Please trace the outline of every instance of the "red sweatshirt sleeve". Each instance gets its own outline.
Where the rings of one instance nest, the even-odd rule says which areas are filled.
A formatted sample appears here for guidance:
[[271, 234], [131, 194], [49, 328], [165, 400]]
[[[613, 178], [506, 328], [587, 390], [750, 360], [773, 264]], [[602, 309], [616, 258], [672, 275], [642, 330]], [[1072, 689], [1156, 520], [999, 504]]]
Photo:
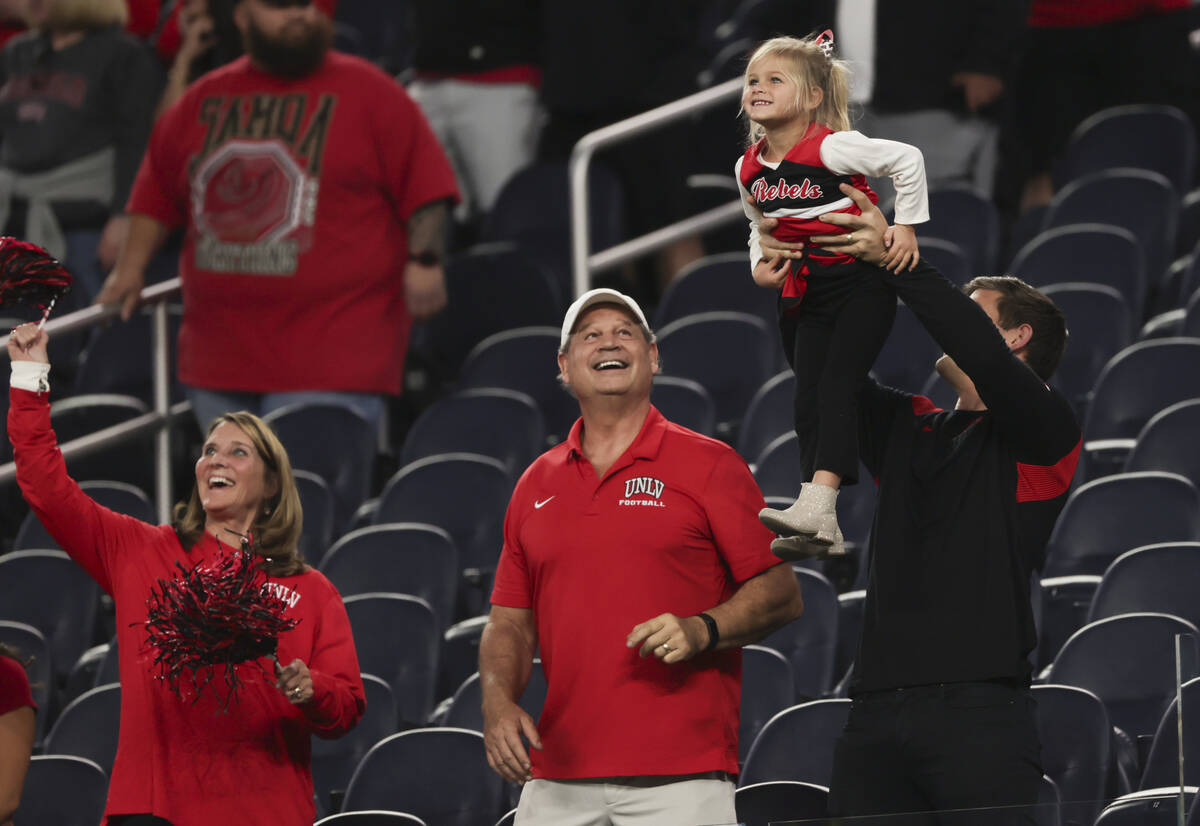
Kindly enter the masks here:
[[314, 699], [300, 707], [316, 735], [328, 739], [340, 737], [353, 729], [365, 711], [365, 694], [350, 625], [342, 600], [333, 586], [325, 581], [329, 594], [315, 620], [317, 626], [311, 659], [307, 664], [313, 684]]
[[14, 450], [18, 484], [24, 497], [52, 537], [107, 593], [112, 594], [111, 566], [117, 553], [124, 548], [144, 546], [159, 529], [134, 518], [111, 511], [89, 498], [69, 476], [50, 423], [47, 395], [11, 387], [8, 431]]

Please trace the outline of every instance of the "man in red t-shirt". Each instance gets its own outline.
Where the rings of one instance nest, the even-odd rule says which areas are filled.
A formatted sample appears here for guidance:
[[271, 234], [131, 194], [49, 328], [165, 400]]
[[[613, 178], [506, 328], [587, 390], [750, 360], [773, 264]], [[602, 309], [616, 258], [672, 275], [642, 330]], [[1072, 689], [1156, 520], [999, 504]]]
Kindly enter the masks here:
[[[726, 445], [669, 422], [650, 404], [651, 381], [659, 369], [657, 344], [637, 303], [617, 291], [599, 288], [582, 296], [566, 312], [558, 361], [563, 384], [579, 401], [582, 415], [566, 441], [536, 459], [519, 480], [509, 506], [489, 618], [479, 650], [488, 763], [507, 780], [524, 784], [516, 822], [522, 826], [550, 826], [575, 821], [663, 826], [735, 822], [732, 778], [737, 772], [741, 646], [761, 639], [799, 616], [803, 603], [793, 571], [769, 551], [772, 534], [756, 518], [764, 500], [744, 462]], [[518, 704], [539, 649], [549, 690], [537, 724]]]
[[457, 199], [452, 170], [420, 111], [394, 79], [363, 60], [328, 50], [332, 26], [314, 3], [239, 0], [233, 14], [249, 54], [198, 79], [157, 122], [130, 197], [130, 238], [97, 301], [122, 303], [125, 318], [133, 311], [144, 282], [144, 268], [170, 228], [186, 227], [180, 263], [184, 309], [178, 349], [178, 373], [202, 425], [226, 410], [245, 409], [262, 415], [287, 404], [316, 397], [348, 404], [377, 424], [383, 416], [383, 396], [400, 393], [410, 322], [437, 314], [446, 301], [441, 255], [446, 204]]

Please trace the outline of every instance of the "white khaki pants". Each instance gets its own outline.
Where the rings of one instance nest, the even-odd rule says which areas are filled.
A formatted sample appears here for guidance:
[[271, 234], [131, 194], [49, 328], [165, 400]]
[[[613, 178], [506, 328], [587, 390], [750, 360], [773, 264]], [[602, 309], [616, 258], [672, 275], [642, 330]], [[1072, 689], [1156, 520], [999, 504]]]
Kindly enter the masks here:
[[731, 781], [715, 775], [711, 778], [686, 777], [674, 781], [669, 777], [637, 778], [609, 778], [594, 780], [557, 780], [535, 779], [524, 784], [516, 816], [515, 826], [731, 826], [737, 822], [734, 801], [735, 784]]
[[537, 88], [523, 83], [479, 83], [445, 79], [415, 81], [408, 88], [409, 95], [418, 103], [443, 147], [454, 169], [463, 198], [462, 212], [485, 213], [490, 211], [503, 185], [513, 173], [533, 162], [542, 120]]

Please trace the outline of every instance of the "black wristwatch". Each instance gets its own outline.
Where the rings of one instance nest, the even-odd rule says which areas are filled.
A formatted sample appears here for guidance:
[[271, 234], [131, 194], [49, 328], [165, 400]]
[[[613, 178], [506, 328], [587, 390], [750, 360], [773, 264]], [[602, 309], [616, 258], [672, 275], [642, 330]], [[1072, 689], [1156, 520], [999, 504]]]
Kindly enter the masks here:
[[415, 262], [425, 267], [434, 267], [440, 265], [440, 256], [435, 252], [431, 250], [418, 253], [410, 253], [408, 257], [409, 261]]
[[709, 640], [703, 651], [709, 651], [715, 648], [720, 639], [719, 631], [715, 619], [706, 613], [701, 613], [694, 615], [701, 619], [705, 624], [709, 633]]

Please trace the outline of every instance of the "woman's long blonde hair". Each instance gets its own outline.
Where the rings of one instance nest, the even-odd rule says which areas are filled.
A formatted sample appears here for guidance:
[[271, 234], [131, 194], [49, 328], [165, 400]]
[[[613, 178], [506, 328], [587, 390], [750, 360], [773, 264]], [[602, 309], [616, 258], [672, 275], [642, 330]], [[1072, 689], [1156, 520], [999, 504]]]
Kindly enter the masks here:
[[[206, 440], [221, 423], [230, 423], [242, 430], [250, 439], [265, 466], [265, 482], [267, 489], [275, 488], [274, 494], [265, 498], [251, 528], [254, 550], [265, 558], [259, 567], [272, 576], [288, 576], [301, 573], [308, 568], [298, 547], [303, 525], [302, 508], [290, 461], [285, 449], [270, 426], [256, 415], [245, 411], [225, 413], [213, 421], [206, 432]], [[198, 488], [194, 485], [189, 500], [176, 504], [173, 513], [173, 526], [183, 546], [190, 550], [205, 532], [206, 514], [200, 501]]]
[[126, 0], [45, 0], [49, 6], [44, 28], [51, 31], [92, 30], [114, 25], [123, 26], [128, 22], [128, 12]]
[[[804, 38], [786, 36], [773, 38], [760, 44], [749, 59], [743, 81], [748, 84], [748, 76], [752, 67], [766, 57], [779, 57], [785, 65], [784, 72], [796, 87], [796, 98], [792, 104], [798, 109], [811, 88], [820, 88], [823, 93], [822, 101], [813, 114], [813, 119], [835, 131], [850, 130], [849, 103], [849, 70], [845, 61], [826, 56], [817, 42], [819, 36], [811, 35]], [[748, 119], [748, 143], [753, 144], [762, 138], [765, 133], [764, 127]]]

